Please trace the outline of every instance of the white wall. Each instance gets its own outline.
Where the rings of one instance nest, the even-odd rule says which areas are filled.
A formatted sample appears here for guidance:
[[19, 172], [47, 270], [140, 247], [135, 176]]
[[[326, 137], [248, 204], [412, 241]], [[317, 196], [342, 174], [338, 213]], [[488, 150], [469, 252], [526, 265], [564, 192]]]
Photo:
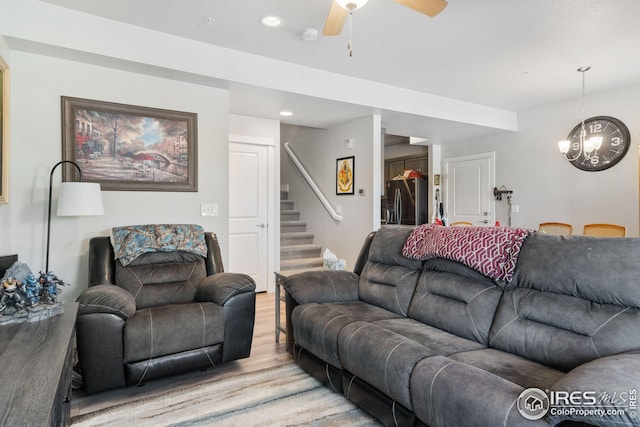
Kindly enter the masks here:
[[[198, 192], [126, 192], [104, 191], [105, 216], [97, 217], [56, 217], [52, 217], [50, 268], [72, 286], [64, 289], [62, 300], [73, 300], [87, 285], [87, 253], [90, 236], [106, 236], [111, 227], [129, 224], [156, 223], [197, 223], [219, 236], [225, 263], [227, 259], [226, 245], [228, 237], [228, 93], [223, 90], [27, 53], [11, 51], [12, 80], [11, 85], [12, 116], [11, 123], [10, 204], [0, 206], [0, 254], [16, 253], [36, 272], [44, 267], [49, 174], [53, 165], [61, 159], [61, 95], [198, 113]], [[198, 210], [202, 202], [220, 203], [219, 217], [201, 217]], [[59, 167], [54, 174], [54, 195], [61, 178]]]
[[[374, 213], [379, 210], [379, 192], [376, 206], [374, 183], [374, 137], [380, 135], [380, 125], [376, 116], [363, 118], [328, 130], [299, 127], [283, 126], [281, 137], [283, 142], [288, 142], [295, 153], [333, 206], [341, 205], [343, 221], [339, 222], [332, 219], [283, 150], [281, 161], [281, 183], [289, 185], [289, 198], [294, 200], [296, 209], [301, 211], [301, 220], [308, 222], [307, 231], [315, 234], [314, 243], [330, 249], [340, 258], [347, 259], [347, 269], [352, 269], [363, 242], [367, 234], [378, 227], [378, 223], [374, 223]], [[355, 155], [354, 173], [355, 195], [336, 195], [336, 159]], [[345, 139], [354, 138], [354, 148], [350, 150], [345, 147]], [[364, 188], [365, 196], [360, 196], [357, 191]]]
[[[496, 183], [498, 187], [502, 185], [513, 191], [513, 204], [520, 205], [520, 213], [512, 213], [512, 225], [536, 228], [540, 222], [551, 221], [567, 222], [574, 225], [574, 234], [581, 234], [584, 223], [608, 222], [626, 225], [629, 236], [638, 236], [639, 223], [638, 198], [638, 148], [640, 132], [640, 85], [609, 93], [588, 95], [586, 102], [587, 116], [609, 115], [622, 120], [629, 128], [631, 135], [631, 146], [627, 155], [619, 164], [607, 170], [598, 172], [584, 172], [570, 165], [558, 151], [557, 141], [565, 139], [569, 132], [581, 119], [580, 98], [519, 113], [519, 131], [512, 133], [452, 144], [442, 144], [442, 158], [492, 151], [496, 151]], [[499, 222], [506, 224], [505, 202], [496, 202]]]

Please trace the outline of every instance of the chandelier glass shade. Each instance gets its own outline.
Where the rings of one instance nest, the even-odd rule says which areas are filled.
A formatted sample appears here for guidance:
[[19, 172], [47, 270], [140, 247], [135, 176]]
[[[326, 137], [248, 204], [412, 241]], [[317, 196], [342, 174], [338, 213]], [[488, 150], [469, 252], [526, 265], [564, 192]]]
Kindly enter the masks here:
[[[588, 133], [585, 124], [585, 73], [592, 67], [587, 66], [576, 69], [582, 74], [582, 89], [581, 106], [582, 118], [581, 129], [578, 141], [563, 140], [558, 142], [558, 147], [561, 153], [570, 161], [574, 161], [583, 156], [588, 159], [600, 148], [603, 140], [601, 136], [595, 135], [587, 138]], [[576, 153], [573, 157], [568, 156], [569, 151]]]

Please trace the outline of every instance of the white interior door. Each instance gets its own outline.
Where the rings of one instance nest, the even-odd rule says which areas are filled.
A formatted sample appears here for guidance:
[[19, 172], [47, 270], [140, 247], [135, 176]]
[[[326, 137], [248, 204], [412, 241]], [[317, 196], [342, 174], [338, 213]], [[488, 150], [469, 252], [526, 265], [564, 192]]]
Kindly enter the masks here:
[[445, 182], [445, 213], [447, 220], [447, 224], [458, 221], [467, 221], [475, 225], [495, 225], [495, 220], [493, 190], [495, 183], [494, 167], [495, 163], [495, 152], [447, 159], [444, 160]]
[[238, 143], [230, 143], [229, 148], [229, 259], [229, 271], [246, 274], [252, 277], [256, 283], [256, 291], [267, 291], [268, 275], [268, 174], [268, 146]]

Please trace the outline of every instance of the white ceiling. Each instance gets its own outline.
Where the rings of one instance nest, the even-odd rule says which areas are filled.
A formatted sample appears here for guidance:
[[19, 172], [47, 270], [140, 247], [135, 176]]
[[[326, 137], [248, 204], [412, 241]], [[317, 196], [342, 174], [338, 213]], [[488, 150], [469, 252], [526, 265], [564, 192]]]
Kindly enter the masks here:
[[[372, 0], [353, 14], [353, 57], [347, 56], [347, 28], [340, 37], [320, 37], [314, 41], [303, 41], [300, 34], [305, 27], [321, 30], [332, 0], [44, 0], [51, 3], [115, 20], [229, 48], [376, 82], [506, 110], [520, 111], [577, 97], [580, 93], [580, 76], [576, 69], [584, 64], [593, 67], [587, 74], [587, 95], [640, 83], [640, 0], [450, 0], [447, 8], [435, 18], [429, 18], [389, 0]], [[370, 107], [342, 103], [229, 82], [232, 113], [274, 118], [283, 106], [296, 114], [283, 122], [305, 126], [328, 127], [350, 118], [360, 117], [374, 112]], [[389, 133], [427, 137], [439, 141], [462, 139], [496, 132], [490, 129], [382, 110], [383, 124]], [[260, 25], [260, 17], [273, 13], [285, 19], [284, 26], [272, 30]], [[214, 19], [212, 26], [205, 23], [206, 16]]]

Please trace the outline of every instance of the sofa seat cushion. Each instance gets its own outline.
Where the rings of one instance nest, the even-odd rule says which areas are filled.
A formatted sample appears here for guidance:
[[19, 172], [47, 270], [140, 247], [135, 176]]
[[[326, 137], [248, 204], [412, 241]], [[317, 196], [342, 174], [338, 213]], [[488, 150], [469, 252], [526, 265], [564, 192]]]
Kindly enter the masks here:
[[430, 356], [435, 355], [449, 355], [457, 353], [486, 348], [486, 346], [475, 341], [460, 337], [440, 329], [422, 323], [412, 319], [389, 319], [372, 322], [373, 324], [386, 330], [410, 339], [420, 344], [428, 349]]
[[151, 308], [139, 310], [125, 323], [124, 332], [124, 362], [134, 362], [205, 347], [222, 343], [224, 338], [225, 313], [223, 308], [213, 303], [200, 303], [178, 304], [168, 306]]
[[525, 388], [509, 380], [478, 367], [442, 356], [435, 356], [421, 360], [413, 371], [410, 383], [411, 397], [414, 404], [413, 411], [421, 422], [431, 427], [467, 426], [471, 427], [502, 426], [517, 427], [548, 426], [547, 421], [543, 419], [532, 421], [523, 417], [518, 410], [517, 403], [518, 398]]
[[629, 352], [606, 357], [583, 364], [565, 375], [549, 389], [565, 391], [569, 393], [589, 391], [597, 396], [597, 405], [601, 410], [608, 406], [616, 409], [608, 412], [602, 412], [595, 415], [583, 412], [572, 411], [571, 403], [566, 401], [556, 403], [566, 411], [554, 411], [547, 416], [553, 425], [558, 425], [562, 422], [571, 421], [578, 423], [582, 422], [602, 426], [640, 426], [637, 410], [638, 389], [640, 373], [640, 352]]
[[550, 389], [565, 373], [516, 355], [493, 349], [483, 349], [453, 354], [447, 357], [453, 360], [477, 367], [505, 379], [526, 389], [534, 387], [542, 389]]
[[346, 370], [373, 386], [408, 409], [412, 408], [409, 385], [413, 367], [421, 360], [430, 356], [480, 348], [484, 347], [479, 343], [456, 336], [410, 319], [390, 319], [372, 322], [355, 322], [344, 327], [340, 332], [338, 350], [342, 364]]
[[359, 301], [351, 302], [317, 304], [313, 303], [300, 305], [293, 310], [291, 320], [294, 326], [294, 339], [297, 344], [322, 360], [337, 368], [342, 369], [342, 365], [338, 356], [338, 335], [344, 326], [359, 320], [370, 321], [401, 317], [396, 314], [379, 307]]

